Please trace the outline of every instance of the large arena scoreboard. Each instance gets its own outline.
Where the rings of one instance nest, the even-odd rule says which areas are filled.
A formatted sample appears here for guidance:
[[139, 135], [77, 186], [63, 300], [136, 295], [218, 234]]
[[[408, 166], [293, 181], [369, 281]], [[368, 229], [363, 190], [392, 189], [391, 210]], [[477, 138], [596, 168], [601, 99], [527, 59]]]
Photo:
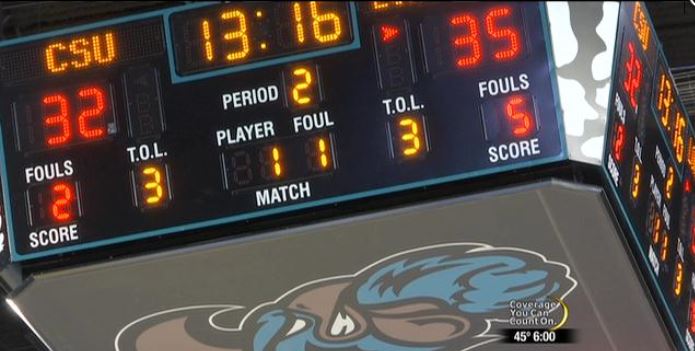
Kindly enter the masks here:
[[695, 346], [693, 335], [695, 331], [695, 221], [694, 192], [695, 156], [695, 131], [680, 99], [665, 56], [653, 28], [644, 3], [621, 3], [614, 69], [610, 100], [606, 144], [604, 152], [604, 165], [611, 189], [617, 198], [620, 212], [627, 220], [635, 249], [654, 287], [656, 299], [666, 311], [665, 315], [683, 347], [692, 350]]
[[0, 90], [3, 179], [12, 260], [19, 261], [238, 221], [551, 162], [565, 158], [544, 5], [537, 3], [491, 3], [487, 4], [382, 2], [309, 2], [194, 4], [0, 42]]
[[[520, 350], [523, 343], [555, 343], [560, 350], [695, 350], [695, 126], [683, 106], [644, 2], [346, 2], [294, 1], [164, 4], [156, 11], [111, 15], [105, 19], [0, 41], [0, 278], [9, 291], [7, 302], [49, 349], [135, 351], [245, 350]], [[592, 164], [574, 156], [588, 145], [604, 158]], [[536, 305], [546, 309], [541, 319], [523, 313]], [[595, 124], [607, 116], [605, 135]], [[340, 212], [319, 212], [341, 204]]]

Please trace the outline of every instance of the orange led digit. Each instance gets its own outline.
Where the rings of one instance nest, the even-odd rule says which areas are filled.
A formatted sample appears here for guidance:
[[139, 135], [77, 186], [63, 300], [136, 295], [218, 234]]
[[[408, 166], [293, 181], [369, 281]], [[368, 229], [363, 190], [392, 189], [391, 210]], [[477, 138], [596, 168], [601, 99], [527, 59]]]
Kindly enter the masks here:
[[319, 142], [318, 142], [320, 157], [320, 161], [322, 168], [327, 168], [329, 163], [328, 158], [327, 148], [327, 144], [324, 138], [319, 138]]
[[467, 27], [468, 35], [459, 35], [453, 39], [453, 46], [458, 49], [467, 47], [469, 51], [468, 56], [461, 56], [456, 59], [456, 65], [460, 68], [467, 68], [476, 66], [482, 61], [482, 47], [477, 19], [471, 14], [464, 13], [453, 16], [450, 20], [450, 25], [457, 27]]
[[664, 231], [661, 242], [660, 257], [661, 261], [664, 262], [667, 260], [669, 251], [669, 237], [668, 232]]
[[667, 200], [671, 200], [672, 196], [672, 193], [675, 181], [675, 172], [673, 167], [669, 166], [668, 168], [664, 192]]
[[53, 126], [58, 126], [60, 131], [58, 135], [49, 136], [46, 132], [46, 143], [50, 146], [54, 146], [64, 144], [71, 138], [72, 134], [70, 127], [69, 115], [69, 107], [67, 98], [62, 94], [52, 94], [43, 98], [42, 102], [45, 111], [51, 107], [49, 106], [54, 106], [58, 107], [56, 113], [45, 117], [44, 122], [44, 126], [51, 129], [58, 129]]
[[654, 220], [652, 230], [652, 240], [653, 244], [657, 244], [660, 240], [661, 234], [662, 221], [660, 217], [658, 215]]
[[295, 27], [297, 35], [297, 39], [299, 43], [303, 43], [305, 42], [305, 38], [303, 22], [302, 15], [301, 7], [299, 3], [295, 2], [294, 4], [293, 2], [293, 9], [294, 19], [296, 23]]
[[512, 11], [510, 7], [495, 7], [486, 13], [485, 20], [487, 33], [493, 38], [506, 41], [507, 43], [507, 47], [494, 53], [493, 56], [497, 61], [506, 61], [517, 57], [521, 50], [521, 41], [519, 32], [511, 27], [503, 27], [501, 28], [497, 26], [497, 20], [512, 16], [511, 15]]
[[60, 222], [70, 221], [73, 217], [71, 206], [73, 199], [73, 188], [67, 183], [60, 182], [52, 187], [53, 197], [53, 202], [51, 208], [51, 212], [54, 219]]
[[327, 135], [320, 135], [309, 138], [304, 144], [304, 151], [306, 158], [306, 164], [311, 172], [321, 172], [332, 169], [333, 165], [332, 158], [331, 137]]
[[670, 130], [670, 112], [671, 106], [674, 101], [673, 93], [672, 89], [672, 85], [666, 74], [662, 73], [660, 77], [660, 84], [658, 96], [658, 101], [657, 108], [661, 113], [660, 120], [662, 125], [666, 130]]
[[684, 277], [684, 268], [683, 264], [679, 259], [676, 265], [676, 266], [676, 268], [674, 278], [674, 284], [673, 288], [675, 296], [677, 297], [681, 296]]
[[163, 178], [161, 172], [159, 168], [154, 166], [149, 166], [142, 169], [142, 174], [148, 177], [151, 179], [144, 184], [144, 189], [150, 193], [145, 197], [146, 204], [151, 206], [159, 204], [164, 196], [164, 187], [162, 186]]
[[204, 41], [205, 58], [209, 61], [213, 61], [214, 57], [213, 49], [213, 45], [211, 41], [211, 37], [210, 24], [208, 20], [203, 20], [201, 26], [202, 24], [202, 29]]
[[[312, 1], [309, 3], [313, 24], [313, 32], [315, 39], [322, 43], [330, 42], [338, 40], [342, 34], [342, 28], [340, 18], [335, 12], [327, 12], [320, 15], [318, 11], [318, 5], [316, 1]], [[326, 27], [326, 22], [330, 23], [331, 30], [323, 34], [322, 26]]]
[[231, 41], [239, 40], [240, 46], [239, 50], [227, 53], [226, 58], [230, 62], [239, 60], [244, 58], [250, 53], [249, 39], [247, 33], [247, 28], [246, 17], [240, 10], [233, 10], [222, 13], [221, 16], [222, 20], [229, 21], [236, 19], [238, 23], [238, 29], [234, 31], [224, 33], [223, 36], [224, 40]]
[[282, 167], [280, 163], [280, 152], [278, 147], [273, 147], [272, 149], [272, 153], [273, 163], [274, 161], [273, 167], [274, 173], [276, 177], [280, 177], [282, 174]]
[[677, 110], [676, 115], [675, 129], [672, 142], [673, 142], [674, 151], [675, 151], [676, 160], [680, 165], [684, 159], [684, 152], [685, 146], [684, 137], [686, 126], [686, 122], [684, 114], [681, 111]]
[[637, 199], [639, 195], [639, 190], [641, 175], [641, 167], [638, 161], [636, 160], [633, 167], [632, 185], [631, 188], [631, 195], [633, 199]]
[[[92, 107], [88, 108], [83, 108], [78, 117], [79, 133], [87, 139], [92, 139], [101, 137], [106, 134], [105, 126], [103, 126], [103, 113], [106, 107], [106, 100], [104, 91], [100, 88], [96, 87], [87, 87], [78, 91], [78, 95], [85, 106], [85, 101], [92, 101]], [[96, 119], [101, 119], [101, 126], [97, 127], [92, 126], [96, 123], [90, 121], [98, 120]]]
[[399, 125], [406, 130], [401, 136], [401, 140], [407, 145], [402, 151], [404, 156], [411, 156], [416, 155], [420, 151], [421, 145], [420, 133], [417, 121], [415, 119], [408, 117], [399, 120]]
[[305, 95], [301, 95], [301, 92], [309, 89], [313, 81], [311, 72], [307, 68], [302, 67], [292, 70], [292, 74], [295, 78], [299, 77], [302, 81], [296, 84], [295, 84], [292, 90], [292, 97], [294, 102], [299, 105], [304, 105], [308, 104], [312, 102], [312, 97]]

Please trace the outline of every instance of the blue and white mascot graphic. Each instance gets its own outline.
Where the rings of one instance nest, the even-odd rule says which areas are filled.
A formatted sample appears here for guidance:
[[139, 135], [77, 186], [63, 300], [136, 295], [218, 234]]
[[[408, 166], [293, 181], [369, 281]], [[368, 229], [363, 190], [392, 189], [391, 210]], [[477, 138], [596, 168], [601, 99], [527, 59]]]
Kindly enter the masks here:
[[358, 351], [457, 351], [470, 350], [500, 339], [492, 330], [493, 325], [509, 325], [511, 301], [542, 301], [565, 298], [577, 285], [566, 265], [548, 260], [538, 253], [516, 248], [498, 248], [482, 244], [454, 243], [420, 248], [399, 253], [376, 262], [353, 275], [331, 277], [309, 282], [290, 290], [274, 301], [259, 305], [244, 314], [245, 307], [233, 305], [213, 305], [184, 307], [151, 314], [128, 324], [116, 335], [115, 351], [315, 351], [321, 350]]

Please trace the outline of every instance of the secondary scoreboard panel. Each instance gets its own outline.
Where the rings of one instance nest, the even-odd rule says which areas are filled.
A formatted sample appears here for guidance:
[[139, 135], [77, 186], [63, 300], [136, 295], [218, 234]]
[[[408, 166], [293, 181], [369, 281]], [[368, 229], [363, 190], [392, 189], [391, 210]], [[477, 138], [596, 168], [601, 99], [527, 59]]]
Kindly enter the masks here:
[[694, 257], [695, 251], [695, 213], [693, 192], [695, 168], [695, 135], [692, 122], [689, 118], [678, 95], [673, 78], [644, 3], [636, 2], [621, 3], [613, 80], [610, 99], [606, 147], [604, 151], [604, 169], [621, 211], [630, 226], [631, 235], [641, 255], [641, 261], [654, 287], [656, 299], [664, 312], [665, 318], [681, 348], [692, 350], [695, 346], [692, 335], [695, 331]]

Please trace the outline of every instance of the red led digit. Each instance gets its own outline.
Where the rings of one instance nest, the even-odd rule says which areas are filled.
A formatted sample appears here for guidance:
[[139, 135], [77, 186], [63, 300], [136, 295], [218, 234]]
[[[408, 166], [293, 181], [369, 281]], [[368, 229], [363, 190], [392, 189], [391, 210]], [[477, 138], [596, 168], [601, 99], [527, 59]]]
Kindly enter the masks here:
[[66, 97], [62, 94], [53, 94], [44, 97], [42, 101], [45, 110], [50, 106], [57, 106], [57, 110], [55, 114], [45, 117], [44, 122], [44, 126], [48, 128], [56, 126], [60, 132], [58, 135], [50, 136], [47, 135], [46, 141], [49, 146], [57, 146], [66, 143], [71, 137], [70, 121], [68, 116], [69, 110], [69, 105]]
[[629, 58], [625, 64], [625, 66], [627, 73], [624, 81], [623, 82], [623, 87], [628, 95], [629, 96], [630, 104], [635, 112], [637, 109], [637, 98], [641, 85], [643, 72], [642, 71], [642, 64], [635, 53], [634, 43], [630, 42], [628, 44]]
[[464, 13], [465, 14], [458, 14], [450, 18], [450, 24], [455, 27], [459, 27], [464, 26], [468, 28], [468, 35], [460, 35], [454, 38], [452, 43], [453, 43], [454, 48], [460, 49], [468, 46], [470, 53], [466, 56], [459, 56], [456, 60], [456, 65], [460, 68], [467, 68], [476, 66], [482, 61], [482, 46], [480, 38], [480, 34], [477, 20], [473, 15]]
[[613, 155], [616, 161], [622, 161], [622, 150], [624, 146], [625, 142], [625, 129], [623, 124], [617, 124], [614, 135], [613, 146]]
[[534, 117], [528, 110], [527, 99], [521, 96], [513, 96], [508, 100], [505, 108], [506, 116], [513, 124], [513, 128], [512, 132], [514, 136], [521, 137], [527, 136], [535, 128]]
[[690, 300], [689, 317], [689, 322], [690, 320], [689, 326], [689, 330], [691, 333], [695, 333], [695, 299]]
[[[100, 88], [92, 86], [80, 89], [78, 92], [83, 108], [78, 118], [79, 131], [82, 136], [88, 139], [93, 139], [101, 137], [105, 135], [106, 131], [103, 125], [103, 116], [106, 105], [106, 99], [104, 91]], [[94, 127], [95, 122], [100, 119], [101, 127]], [[91, 107], [84, 108], [90, 101], [92, 102]]]
[[380, 26], [381, 38], [382, 42], [387, 43], [388, 43], [394, 40], [400, 36], [400, 30], [398, 27], [386, 24], [384, 24]]
[[74, 189], [67, 183], [60, 182], [52, 187], [53, 201], [51, 208], [51, 212], [53, 217], [56, 221], [63, 222], [71, 220], [73, 217], [72, 206]]
[[493, 38], [506, 41], [508, 45], [505, 49], [496, 52], [493, 56], [498, 61], [505, 61], [513, 59], [518, 56], [522, 49], [520, 36], [518, 31], [511, 27], [497, 27], [497, 20], [500, 19], [510, 17], [512, 13], [512, 9], [509, 7], [494, 7], [485, 15], [485, 21], [487, 33]]

